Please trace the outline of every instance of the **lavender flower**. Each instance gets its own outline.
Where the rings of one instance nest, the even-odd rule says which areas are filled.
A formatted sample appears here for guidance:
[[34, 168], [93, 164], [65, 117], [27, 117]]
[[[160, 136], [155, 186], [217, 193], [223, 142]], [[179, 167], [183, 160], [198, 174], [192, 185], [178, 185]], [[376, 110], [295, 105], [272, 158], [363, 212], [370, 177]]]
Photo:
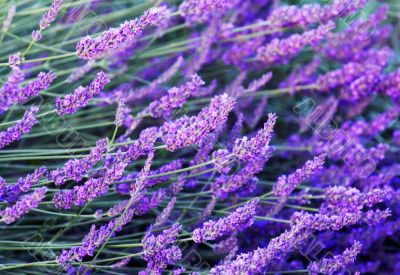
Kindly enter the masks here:
[[375, 118], [369, 123], [368, 123], [364, 129], [363, 134], [372, 137], [383, 131], [389, 127], [398, 117], [400, 114], [400, 106], [396, 105], [395, 105], [379, 115]]
[[21, 65], [22, 61], [22, 57], [20, 52], [16, 52], [18, 53], [12, 54], [9, 56], [9, 66], [13, 68], [13, 67]]
[[60, 209], [70, 209], [73, 205], [80, 206], [84, 205], [86, 202], [91, 201], [97, 197], [106, 193], [110, 185], [121, 178], [124, 171], [128, 164], [124, 159], [124, 153], [119, 152], [117, 156], [117, 160], [110, 164], [105, 167], [104, 175], [98, 178], [91, 178], [87, 181], [81, 186], [75, 186], [73, 190], [63, 191], [59, 192], [54, 195], [53, 201], [55, 206]]
[[347, 101], [355, 102], [361, 99], [365, 98], [370, 95], [374, 92], [373, 90], [376, 85], [379, 81], [381, 72], [381, 68], [377, 65], [366, 70], [362, 76], [353, 81], [349, 87], [343, 87], [341, 91], [341, 98]]
[[186, 184], [187, 180], [185, 176], [181, 175], [180, 175], [176, 181], [172, 184], [170, 186], [170, 193], [174, 196], [175, 196], [180, 193], [183, 189], [185, 184]]
[[47, 191], [47, 187], [41, 187], [43, 188], [36, 189], [32, 194], [26, 195], [22, 197], [12, 206], [8, 207], [5, 209], [0, 211], [0, 216], [2, 217], [2, 221], [8, 224], [12, 223], [16, 221], [26, 214], [32, 209], [37, 207], [40, 201], [42, 201]]
[[39, 73], [36, 79], [29, 83], [23, 88], [19, 91], [19, 95], [17, 97], [17, 102], [20, 103], [27, 101], [30, 98], [37, 96], [40, 92], [40, 91], [48, 89], [53, 81], [56, 79], [56, 75], [52, 72], [45, 73], [41, 72], [42, 73]]
[[126, 107], [125, 102], [122, 100], [120, 100], [116, 111], [115, 121], [114, 123], [117, 127], [121, 127], [126, 119], [130, 112], [130, 109]]
[[357, 256], [361, 251], [362, 246], [360, 242], [355, 241], [351, 248], [345, 250], [342, 254], [334, 256], [333, 258], [324, 258], [318, 262], [313, 262], [309, 264], [308, 269], [310, 274], [332, 274], [344, 268], [349, 264], [354, 262]]
[[12, 105], [25, 102], [31, 98], [36, 96], [43, 90], [48, 89], [50, 85], [54, 80], [56, 76], [53, 72], [43, 73], [44, 72], [39, 73], [36, 79], [29, 83], [24, 87], [20, 89], [19, 85], [24, 79], [24, 75], [18, 67], [14, 66], [12, 73], [9, 77], [7, 81], [4, 85], [2, 89], [2, 94], [0, 97], [0, 112], [4, 112], [8, 110]]
[[143, 257], [148, 263], [147, 269], [158, 273], [165, 268], [170, 264], [173, 264], [181, 258], [182, 256], [181, 252], [179, 248], [173, 244], [176, 240], [181, 229], [181, 226], [175, 223], [171, 228], [163, 230], [162, 233], [155, 237], [153, 234], [147, 234], [142, 241], [143, 249]]
[[[346, 85], [351, 83], [355, 80], [359, 78], [364, 79], [363, 76], [365, 71], [369, 70], [373, 71], [379, 67], [382, 70], [391, 54], [390, 51], [384, 48], [384, 49], [370, 53], [363, 57], [364, 60], [361, 62], [350, 62], [346, 64], [341, 68], [327, 73], [318, 77], [315, 83], [318, 85], [321, 92], [327, 92], [332, 89]], [[365, 77], [365, 81], [367, 80]]]
[[212, 183], [211, 187], [213, 194], [223, 199], [227, 198], [229, 193], [237, 192], [245, 188], [245, 186], [253, 181], [253, 176], [258, 173], [261, 172], [264, 166], [265, 162], [269, 159], [270, 155], [266, 155], [268, 156], [260, 157], [256, 158], [251, 161], [247, 162], [244, 167], [235, 174], [229, 176], [227, 175], [222, 175], [215, 180], [216, 181]]
[[258, 132], [255, 137], [249, 140], [246, 136], [241, 139], [237, 139], [233, 148], [233, 152], [238, 159], [245, 161], [250, 161], [255, 158], [266, 155], [271, 149], [269, 145], [272, 135], [273, 128], [276, 122], [277, 118], [275, 114], [268, 114], [268, 121], [264, 124], [264, 128]]
[[387, 193], [384, 190], [374, 189], [368, 192], [364, 193], [355, 188], [347, 188], [343, 186], [334, 186], [326, 189], [325, 194], [325, 201], [321, 207], [320, 213], [324, 214], [329, 213], [333, 214], [344, 213], [358, 212], [362, 210], [364, 206], [371, 207], [376, 204], [382, 202]]
[[13, 203], [19, 197], [21, 193], [25, 193], [29, 191], [31, 187], [39, 181], [41, 177], [45, 174], [47, 170], [45, 166], [42, 166], [34, 171], [33, 173], [29, 174], [24, 177], [20, 177], [15, 184], [11, 185], [6, 185], [5, 187], [3, 196], [0, 196], [0, 198], [2, 198], [8, 202], [9, 203]]
[[32, 35], [31, 33], [32, 39], [35, 43], [36, 42], [40, 41], [42, 37], [41, 31], [39, 30], [36, 30], [32, 31]]
[[237, 0], [218, 0], [214, 1], [200, 0], [185, 0], [180, 4], [179, 9], [182, 16], [185, 17], [186, 21], [191, 24], [196, 23], [203, 23], [209, 20], [214, 17], [220, 17], [224, 15], [231, 9], [241, 2]]
[[135, 160], [144, 155], [145, 155], [154, 150], [154, 144], [157, 139], [159, 136], [159, 129], [155, 127], [150, 127], [145, 129], [141, 132], [139, 137], [134, 144], [128, 145], [124, 155], [124, 162], [125, 160], [128, 164], [129, 163]]
[[243, 69], [245, 69], [249, 66], [247, 64], [243, 64], [243, 61], [254, 53], [258, 48], [262, 46], [265, 41], [265, 37], [255, 37], [257, 38], [246, 40], [248, 41], [240, 41], [235, 43], [223, 54], [222, 58], [225, 63], [228, 64], [236, 65]]
[[119, 215], [125, 210], [129, 203], [132, 205], [128, 208], [133, 211], [134, 215], [139, 216], [143, 215], [147, 213], [151, 210], [157, 207], [165, 198], [166, 194], [164, 189], [159, 189], [154, 193], [150, 196], [144, 196], [143, 192], [135, 194], [134, 197], [131, 197], [131, 201], [129, 200], [125, 200], [118, 203], [112, 207], [106, 212], [109, 217], [114, 217]]
[[111, 265], [111, 266], [113, 269], [117, 269], [125, 266], [128, 265], [132, 257], [128, 257], [126, 258], [125, 258]]
[[248, 92], [256, 92], [259, 88], [263, 86], [270, 81], [273, 75], [272, 72], [269, 72], [262, 75], [261, 78], [255, 80], [251, 82], [246, 90]]
[[3, 21], [2, 30], [4, 33], [7, 32], [11, 24], [16, 12], [16, 5], [14, 4], [12, 4], [8, 10], [6, 19]]
[[175, 87], [168, 90], [167, 94], [160, 99], [152, 102], [146, 110], [152, 117], [163, 117], [161, 116], [169, 117], [172, 113], [175, 108], [183, 107], [182, 106], [190, 96], [194, 95], [199, 92], [200, 87], [205, 84], [203, 80], [196, 74], [191, 77], [191, 81], [186, 83], [179, 87]]
[[175, 205], [176, 201], [176, 197], [173, 197], [169, 203], [168, 204], [166, 208], [164, 208], [162, 212], [158, 215], [156, 219], [155, 226], [161, 226], [165, 224], [171, 213]]
[[41, 30], [43, 30], [49, 28], [50, 24], [54, 21], [62, 6], [63, 2], [62, 0], [54, 0], [51, 6], [48, 11], [44, 14], [43, 15], [40, 21], [39, 25]]
[[312, 83], [316, 82], [315, 81], [317, 71], [322, 61], [318, 58], [314, 58], [311, 62], [306, 65], [305, 66], [292, 71], [285, 81], [279, 86], [283, 88], [288, 87], [292, 88], [292, 92], [296, 92], [296, 86], [300, 85], [304, 85]]
[[124, 83], [118, 86], [113, 90], [101, 96], [106, 104], [111, 104], [117, 102], [122, 99], [126, 102], [134, 103], [141, 99], [142, 99], [149, 95], [158, 89], [160, 85], [167, 82], [177, 74], [179, 69], [184, 63], [184, 59], [180, 55], [173, 64], [169, 67], [154, 80], [148, 85], [138, 88], [134, 87], [133, 83]]
[[12, 105], [11, 103], [11, 99], [15, 98], [18, 94], [20, 89], [19, 86], [23, 81], [25, 76], [24, 75], [24, 74], [20, 68], [16, 66], [14, 66], [11, 73], [1, 89], [0, 98], [0, 113], [2, 113], [8, 110], [8, 108]]
[[[157, 175], [167, 173], [182, 168], [183, 164], [183, 159], [179, 159], [171, 162], [160, 167], [159, 169], [149, 172], [148, 177], [146, 184], [147, 187], [151, 187], [158, 184], [166, 181], [170, 179], [172, 175], [159, 176], [153, 177]], [[122, 183], [115, 186], [116, 191], [122, 194], [129, 194], [135, 187], [135, 183]], [[128, 175], [121, 179], [121, 182], [130, 182], [134, 181], [137, 176], [137, 173], [133, 173]]]
[[322, 153], [322, 155], [316, 157], [312, 160], [306, 162], [304, 166], [300, 169], [298, 169], [293, 173], [288, 176], [284, 175], [279, 177], [277, 182], [273, 189], [274, 194], [280, 197], [285, 197], [289, 196], [296, 187], [298, 185], [309, 178], [316, 173], [321, 170], [324, 164], [326, 155]]
[[71, 114], [75, 112], [79, 109], [85, 107], [88, 103], [90, 99], [99, 94], [110, 81], [110, 78], [102, 71], [97, 74], [95, 79], [92, 81], [88, 87], [79, 86], [73, 93], [68, 95], [63, 98], [56, 98], [55, 104], [58, 114], [62, 116], [67, 114]]
[[366, 4], [367, 0], [359, 0], [355, 1], [347, 0], [335, 0], [329, 5], [321, 6], [318, 4], [307, 4], [300, 7], [294, 5], [284, 6], [274, 9], [267, 19], [268, 25], [271, 28], [293, 27], [298, 26], [305, 28], [312, 24], [322, 22], [327, 22], [336, 18], [337, 17], [344, 17], [359, 10]]
[[106, 31], [100, 36], [96, 38], [92, 38], [88, 36], [80, 40], [76, 45], [77, 55], [83, 59], [93, 59], [101, 57], [113, 50], [118, 48], [129, 40], [131, 41], [140, 37], [145, 29], [153, 25], [157, 26], [167, 20], [168, 10], [164, 5], [160, 7], [152, 8], [146, 11], [139, 19], [135, 19], [130, 21], [126, 21], [117, 28], [112, 28]]
[[238, 238], [237, 234], [234, 233], [225, 239], [216, 244], [214, 248], [215, 251], [222, 254], [228, 254], [233, 251], [237, 251], [238, 247], [239, 247], [238, 242]]
[[330, 35], [326, 44], [324, 45], [322, 50], [327, 57], [337, 60], [346, 62], [351, 61], [362, 61], [363, 53], [375, 43], [379, 43], [382, 41], [386, 40], [392, 31], [392, 26], [388, 25], [379, 28], [379, 24], [387, 18], [388, 6], [384, 5], [376, 10], [374, 14], [370, 15], [368, 19], [362, 20], [356, 20], [352, 22], [351, 26], [345, 30], [339, 33]]
[[398, 91], [398, 87], [400, 87], [400, 69], [397, 70], [387, 75], [382, 80], [377, 87], [377, 90], [394, 99], [398, 99], [400, 97], [400, 93]]
[[184, 116], [175, 121], [169, 122], [165, 122], [161, 128], [161, 137], [167, 148], [167, 150], [172, 151], [197, 143], [210, 132], [214, 130], [225, 122], [230, 111], [232, 110], [235, 103], [234, 99], [225, 94], [220, 96], [216, 96], [211, 102], [209, 107], [204, 108], [197, 116], [191, 117]]
[[33, 41], [38, 42], [41, 38], [41, 32], [46, 29], [49, 28], [51, 23], [55, 20], [57, 15], [60, 11], [63, 3], [63, 0], [54, 0], [51, 5], [47, 12], [43, 14], [39, 24], [40, 29], [38, 30], [34, 30], [32, 33], [32, 37]]
[[266, 248], [259, 248], [251, 252], [239, 254], [235, 259], [221, 264], [211, 269], [210, 274], [233, 274], [237, 275], [242, 274], [257, 274], [262, 273], [266, 270], [266, 266], [271, 262], [296, 249], [298, 245], [310, 236], [310, 232], [305, 225], [308, 223], [308, 217], [303, 217], [303, 219], [297, 223], [291, 226], [289, 230], [276, 237], [271, 240]]
[[241, 231], [253, 224], [256, 209], [259, 199], [257, 198], [247, 203], [242, 207], [240, 207], [226, 217], [220, 219], [216, 221], [210, 220], [204, 223], [202, 227], [198, 228], [193, 231], [193, 240], [197, 243], [201, 243], [210, 240], [215, 240], [220, 237], [228, 234], [235, 231]]
[[68, 180], [73, 180], [78, 182], [82, 180], [83, 176], [98, 162], [103, 158], [102, 155], [107, 151], [108, 139], [102, 139], [96, 142], [96, 146], [91, 150], [90, 154], [85, 157], [81, 159], [74, 159], [70, 160], [61, 168], [51, 171], [48, 176], [49, 180], [53, 180], [56, 185], [63, 185]]
[[329, 22], [328, 24], [320, 26], [317, 29], [308, 31], [302, 34], [295, 34], [286, 39], [281, 40], [277, 38], [273, 39], [268, 45], [261, 47], [257, 49], [257, 54], [256, 59], [260, 61], [266, 65], [272, 65], [276, 63], [282, 63], [293, 57], [299, 53], [305, 46], [310, 45], [315, 45], [319, 43], [335, 28], [335, 24], [333, 22]]
[[228, 149], [220, 149], [212, 153], [212, 159], [214, 163], [215, 167], [218, 172], [222, 174], [226, 174], [230, 172], [231, 167], [229, 167], [228, 163], [230, 159], [231, 155]]
[[392, 215], [392, 213], [390, 209], [386, 209], [382, 211], [383, 210], [377, 209], [379, 210], [370, 210], [366, 212], [362, 218], [362, 221], [365, 223], [369, 226], [373, 226], [378, 224], [382, 222]]
[[11, 144], [16, 141], [20, 140], [24, 134], [26, 134], [30, 132], [32, 128], [37, 122], [35, 115], [38, 111], [39, 109], [36, 107], [31, 107], [31, 108], [27, 110], [24, 114], [23, 118], [20, 120], [13, 126], [9, 128], [5, 131], [0, 132], [0, 149], [5, 147]]
[[78, 247], [73, 247], [68, 250], [63, 250], [60, 256], [57, 257], [57, 262], [67, 270], [70, 266], [70, 262], [78, 261], [81, 262], [86, 255], [93, 256], [93, 252], [105, 242], [110, 237], [113, 232], [115, 233], [121, 231], [124, 225], [128, 224], [131, 220], [133, 216], [133, 212], [131, 210], [127, 210], [124, 215], [113, 220], [102, 226], [98, 230], [93, 224], [88, 234], [84, 237], [82, 241], [82, 245]]
[[305, 225], [308, 230], [315, 231], [335, 230], [336, 231], [348, 226], [356, 224], [360, 222], [364, 214], [360, 211], [354, 212], [344, 212], [337, 214], [316, 214], [312, 215], [308, 213], [301, 212], [297, 212], [293, 214], [290, 220], [292, 224], [298, 223], [300, 221], [305, 219], [308, 221]]

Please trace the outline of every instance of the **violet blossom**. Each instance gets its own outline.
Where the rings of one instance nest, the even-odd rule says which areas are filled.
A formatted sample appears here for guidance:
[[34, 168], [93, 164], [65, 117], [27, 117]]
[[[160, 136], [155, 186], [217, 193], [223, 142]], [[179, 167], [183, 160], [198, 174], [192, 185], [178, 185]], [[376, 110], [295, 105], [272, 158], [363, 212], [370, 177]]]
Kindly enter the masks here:
[[235, 104], [234, 99], [225, 94], [215, 97], [211, 101], [209, 107], [202, 109], [200, 113], [196, 116], [189, 117], [185, 116], [174, 121], [164, 123], [160, 130], [161, 138], [166, 145], [168, 151], [174, 151], [180, 148], [186, 147], [190, 145], [198, 143], [205, 135], [214, 130], [225, 122], [229, 113], [233, 108]]
[[256, 209], [259, 199], [255, 199], [238, 208], [232, 213], [227, 216], [216, 221], [210, 220], [204, 223], [200, 228], [196, 228], [193, 232], [193, 238], [194, 242], [199, 243], [204, 242], [210, 240], [215, 240], [223, 236], [235, 231], [241, 231], [253, 224]]
[[88, 103], [90, 99], [99, 94], [110, 81], [110, 79], [105, 73], [101, 71], [101, 72], [97, 73], [96, 78], [88, 85], [90, 86], [84, 87], [80, 86], [71, 93], [67, 95], [63, 98], [58, 97], [55, 102], [55, 104], [58, 114], [62, 116], [68, 114], [74, 113], [79, 109], [85, 107]]
[[151, 8], [144, 13], [140, 18], [129, 21], [126, 21], [117, 28], [111, 28], [103, 33], [101, 36], [94, 38], [88, 36], [81, 39], [76, 45], [77, 55], [83, 59], [93, 59], [101, 57], [110, 51], [119, 47], [128, 40], [133, 40], [139, 38], [142, 34], [144, 30], [153, 25], [157, 25], [168, 19], [168, 10], [164, 5], [159, 7]]
[[30, 194], [22, 196], [14, 205], [8, 207], [3, 210], [0, 210], [0, 216], [2, 217], [2, 221], [8, 224], [12, 223], [16, 221], [26, 214], [32, 209], [36, 208], [38, 205], [44, 198], [47, 191], [47, 187], [43, 187], [35, 190]]
[[24, 136], [22, 135], [29, 133], [33, 127], [37, 122], [37, 120], [35, 116], [36, 114], [39, 110], [40, 109], [36, 107], [32, 107], [26, 111], [23, 116], [23, 118], [16, 122], [15, 126], [10, 127], [6, 130], [0, 132], [0, 149], [5, 147], [19, 140]]

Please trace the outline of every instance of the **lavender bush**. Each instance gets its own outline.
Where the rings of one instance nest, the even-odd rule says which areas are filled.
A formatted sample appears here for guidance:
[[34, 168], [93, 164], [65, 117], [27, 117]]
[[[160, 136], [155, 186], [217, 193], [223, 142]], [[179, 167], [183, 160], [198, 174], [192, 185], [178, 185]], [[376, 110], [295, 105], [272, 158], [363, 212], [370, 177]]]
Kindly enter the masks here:
[[400, 226], [400, 147], [400, 92], [399, 5], [397, 1], [339, 0], [322, 1], [236, 0], [83, 0], [13, 0], [0, 2], [0, 78], [0, 227], [0, 274], [222, 274], [400, 274], [398, 237]]

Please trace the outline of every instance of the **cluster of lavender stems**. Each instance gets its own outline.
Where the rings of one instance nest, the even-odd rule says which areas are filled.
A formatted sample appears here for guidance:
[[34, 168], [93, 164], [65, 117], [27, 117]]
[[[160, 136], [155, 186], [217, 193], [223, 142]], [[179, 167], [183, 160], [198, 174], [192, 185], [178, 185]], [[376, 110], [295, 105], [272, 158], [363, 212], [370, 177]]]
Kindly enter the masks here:
[[0, 224], [3, 233], [0, 237], [0, 274], [202, 274], [400, 274], [400, 251], [396, 237], [400, 230], [400, 69], [398, 40], [399, 6], [396, 1], [348, 0], [319, 1], [219, 0], [140, 1], [126, 0], [115, 1], [103, 0], [75, 1], [50, 0], [46, 1], [5, 1], [0, 8]]

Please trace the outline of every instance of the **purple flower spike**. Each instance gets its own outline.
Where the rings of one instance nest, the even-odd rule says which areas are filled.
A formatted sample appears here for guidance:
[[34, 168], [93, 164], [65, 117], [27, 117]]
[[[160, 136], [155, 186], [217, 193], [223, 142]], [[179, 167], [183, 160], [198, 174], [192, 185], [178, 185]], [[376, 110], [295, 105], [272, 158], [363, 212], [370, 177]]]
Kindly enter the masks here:
[[249, 92], [255, 92], [260, 88], [266, 84], [270, 81], [273, 75], [272, 72], [269, 72], [261, 76], [261, 78], [255, 80], [250, 83], [249, 86], [246, 91]]
[[173, 264], [179, 260], [182, 256], [180, 249], [175, 245], [173, 245], [177, 238], [180, 230], [181, 230], [181, 226], [175, 223], [171, 228], [163, 230], [162, 233], [155, 237], [153, 234], [147, 234], [142, 241], [143, 249], [144, 252], [143, 257], [148, 263], [146, 272], [140, 274], [161, 274], [160, 272], [168, 266], [168, 265]]
[[51, 6], [48, 11], [44, 14], [43, 15], [39, 23], [40, 29], [43, 30], [49, 28], [50, 24], [54, 21], [57, 15], [61, 9], [63, 2], [63, 0], [54, 0]]
[[232, 232], [237, 231], [241, 231], [253, 224], [256, 208], [259, 200], [258, 198], [249, 202], [242, 207], [240, 207], [226, 217], [220, 219], [216, 221], [210, 220], [204, 223], [202, 227], [198, 228], [193, 231], [193, 240], [197, 243], [201, 243], [210, 240], [215, 240]]
[[161, 129], [161, 137], [163, 141], [167, 146], [167, 150], [172, 151], [192, 145], [196, 144], [210, 132], [224, 124], [230, 111], [232, 110], [235, 104], [235, 100], [224, 93], [223, 95], [217, 96], [211, 101], [210, 105], [202, 110], [197, 116], [191, 117], [185, 116], [174, 121], [164, 123]]
[[7, 32], [12, 22], [16, 12], [16, 6], [14, 3], [9, 9], [7, 13], [7, 17], [6, 18], [3, 22], [2, 29], [3, 32]]
[[55, 194], [53, 200], [55, 206], [60, 209], [70, 209], [73, 205], [77, 206], [81, 206], [88, 202], [93, 200], [97, 197], [106, 193], [110, 185], [121, 178], [124, 171], [128, 164], [124, 160], [124, 155], [120, 151], [116, 157], [116, 161], [106, 166], [104, 173], [101, 177], [95, 178], [91, 178], [84, 183], [84, 184], [80, 186], [76, 186], [71, 190], [65, 191], [61, 191]]
[[30, 132], [32, 128], [37, 122], [35, 116], [39, 109], [36, 107], [31, 107], [31, 108], [27, 110], [24, 114], [23, 118], [20, 120], [13, 126], [9, 128], [5, 131], [0, 132], [0, 149], [5, 147], [11, 144], [16, 141], [20, 140], [24, 134], [26, 134]]
[[37, 96], [40, 92], [40, 91], [48, 89], [53, 81], [55, 80], [57, 76], [52, 72], [44, 73], [42, 72], [38, 74], [37, 78], [28, 84], [23, 88], [20, 91], [18, 97], [18, 103], [22, 103], [26, 101], [30, 98]]
[[69, 94], [63, 98], [56, 98], [55, 104], [58, 114], [62, 116], [68, 114], [74, 113], [79, 109], [85, 107], [88, 103], [90, 99], [99, 94], [110, 81], [110, 79], [105, 73], [101, 71], [101, 72], [97, 73], [96, 78], [92, 81], [88, 87], [79, 86], [73, 93]]
[[51, 171], [48, 176], [49, 180], [53, 180], [56, 185], [62, 185], [68, 180], [73, 180], [78, 182], [82, 180], [83, 176], [98, 162], [103, 158], [102, 154], [103, 154], [107, 151], [108, 139], [102, 139], [96, 142], [96, 146], [92, 149], [89, 155], [81, 159], [73, 159], [68, 161], [62, 168]]
[[52, 72], [45, 73], [41, 72], [38, 74], [37, 78], [32, 81], [22, 88], [19, 87], [20, 83], [24, 80], [24, 75], [22, 71], [17, 66], [13, 66], [12, 72], [7, 81], [4, 85], [1, 91], [0, 100], [0, 113], [7, 111], [13, 104], [23, 103], [36, 96], [43, 90], [48, 89], [53, 81], [56, 79], [56, 75]]
[[322, 22], [327, 22], [336, 18], [337, 17], [344, 17], [359, 10], [366, 4], [366, 0], [335, 0], [329, 5], [322, 6], [318, 4], [307, 4], [300, 7], [293, 5], [280, 7], [272, 11], [271, 15], [267, 18], [268, 26], [271, 28], [294, 27], [298, 26], [305, 28], [312, 24]]
[[307, 161], [304, 166], [300, 169], [298, 169], [293, 173], [288, 176], [284, 175], [279, 177], [275, 186], [274, 184], [273, 191], [276, 196], [283, 197], [283, 198], [289, 196], [294, 189], [300, 184], [322, 169], [325, 162], [326, 154], [321, 155], [316, 157], [312, 160]]
[[191, 81], [184, 84], [179, 87], [175, 87], [168, 90], [167, 94], [160, 99], [151, 103], [147, 109], [147, 112], [153, 117], [169, 117], [172, 113], [175, 108], [182, 107], [188, 98], [195, 95], [199, 92], [201, 87], [205, 84], [203, 80], [196, 74], [191, 77]]
[[63, 250], [60, 256], [57, 257], [57, 262], [66, 270], [71, 267], [70, 263], [76, 261], [81, 262], [85, 256], [89, 255], [92, 256], [96, 248], [100, 247], [108, 238], [113, 236], [112, 233], [116, 233], [122, 230], [122, 227], [127, 224], [131, 221], [133, 217], [133, 213], [131, 210], [127, 210], [123, 216], [118, 217], [97, 229], [95, 225], [92, 226], [88, 234], [84, 237], [82, 241], [82, 245], [78, 247], [73, 247], [68, 250]]
[[76, 45], [77, 55], [83, 59], [92, 59], [99, 58], [110, 52], [111, 50], [116, 49], [124, 45], [125, 42], [134, 40], [140, 37], [144, 31], [146, 29], [151, 26], [156, 26], [163, 23], [164, 21], [168, 19], [169, 11], [164, 5], [160, 7], [152, 8], [146, 11], [139, 19], [135, 19], [130, 21], [126, 21], [117, 28], [112, 28], [104, 32], [101, 36], [94, 38], [88, 36], [80, 40]]
[[245, 161], [250, 161], [255, 158], [261, 157], [267, 154], [270, 149], [269, 144], [272, 136], [273, 128], [275, 125], [277, 117], [275, 114], [268, 114], [268, 121], [264, 124], [264, 128], [258, 132], [255, 137], [249, 140], [245, 137], [236, 140], [234, 145], [233, 152], [238, 159]]
[[333, 258], [325, 258], [318, 262], [313, 262], [309, 264], [308, 269], [309, 273], [313, 275], [320, 274], [332, 274], [337, 272], [344, 268], [348, 265], [354, 262], [357, 256], [361, 251], [362, 246], [360, 242], [355, 241], [351, 248], [345, 250], [342, 254], [334, 256]]
[[235, 174], [231, 175], [222, 175], [215, 180], [216, 181], [212, 183], [211, 187], [214, 194], [223, 199], [227, 198], [229, 193], [234, 193], [244, 189], [247, 189], [247, 191], [251, 191], [253, 188], [245, 188], [254, 183], [254, 175], [262, 171], [265, 163], [269, 159], [270, 155], [269, 153], [268, 155], [261, 157], [253, 159], [252, 161], [246, 162], [245, 166]]
[[266, 65], [272, 65], [278, 63], [283, 63], [287, 61], [291, 58], [298, 54], [305, 46], [311, 46], [319, 44], [335, 27], [335, 23], [330, 22], [325, 25], [320, 25], [317, 29], [308, 31], [302, 34], [295, 34], [285, 39], [274, 38], [268, 45], [261, 47], [257, 49], [257, 54], [256, 59], [260, 61]]
[[186, 21], [191, 24], [196, 23], [203, 23], [209, 20], [214, 17], [220, 17], [227, 13], [231, 9], [241, 2], [238, 0], [216, 0], [212, 1], [204, 0], [184, 0], [179, 7], [179, 10], [183, 17], [185, 17]]
[[22, 57], [20, 52], [13, 54], [9, 56], [9, 62], [8, 62], [10, 67], [13, 67], [21, 65], [22, 61]]
[[8, 224], [12, 223], [16, 221], [24, 215], [26, 214], [32, 209], [37, 207], [40, 201], [42, 201], [47, 191], [47, 187], [43, 187], [35, 190], [32, 194], [26, 195], [22, 197], [12, 206], [0, 211], [0, 216], [2, 217], [2, 221]]
[[114, 123], [117, 127], [121, 127], [126, 119], [130, 112], [130, 109], [127, 107], [126, 106], [124, 101], [122, 100], [120, 100], [118, 104], [117, 111], [116, 109], [115, 123]]
[[42, 166], [34, 171], [33, 173], [29, 174], [24, 177], [20, 177], [17, 182], [13, 185], [7, 185], [5, 191], [4, 198], [8, 203], [12, 203], [16, 200], [17, 200], [21, 193], [25, 193], [29, 191], [31, 187], [39, 181], [41, 177], [45, 174], [47, 170], [45, 166]]
[[156, 219], [155, 226], [161, 226], [165, 224], [166, 224], [175, 205], [176, 201], [176, 197], [173, 197], [169, 203], [168, 204], [166, 208], [164, 208], [162, 212], [158, 215]]
[[242, 274], [260, 274], [264, 272], [268, 264], [273, 261], [279, 259], [286, 254], [293, 251], [294, 249], [298, 248], [298, 244], [307, 239], [310, 235], [310, 230], [307, 229], [306, 225], [308, 222], [309, 217], [303, 217], [297, 224], [292, 225], [289, 230], [276, 237], [271, 240], [266, 248], [259, 248], [251, 252], [239, 254], [235, 259], [221, 264], [211, 269], [210, 273], [216, 275], [229, 274], [233, 274], [237, 275]]

